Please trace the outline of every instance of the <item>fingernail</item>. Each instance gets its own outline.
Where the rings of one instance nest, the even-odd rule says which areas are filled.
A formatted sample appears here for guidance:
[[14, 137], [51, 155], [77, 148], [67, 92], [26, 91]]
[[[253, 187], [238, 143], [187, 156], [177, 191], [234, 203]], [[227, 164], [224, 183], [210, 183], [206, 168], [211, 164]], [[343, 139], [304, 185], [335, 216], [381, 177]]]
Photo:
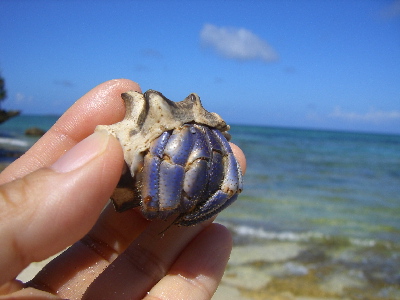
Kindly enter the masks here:
[[104, 152], [107, 146], [109, 138], [109, 135], [104, 132], [96, 132], [91, 135], [80, 142], [58, 159], [51, 167], [55, 171], [60, 173], [64, 173], [72, 171], [77, 169], [84, 165], [97, 156]]

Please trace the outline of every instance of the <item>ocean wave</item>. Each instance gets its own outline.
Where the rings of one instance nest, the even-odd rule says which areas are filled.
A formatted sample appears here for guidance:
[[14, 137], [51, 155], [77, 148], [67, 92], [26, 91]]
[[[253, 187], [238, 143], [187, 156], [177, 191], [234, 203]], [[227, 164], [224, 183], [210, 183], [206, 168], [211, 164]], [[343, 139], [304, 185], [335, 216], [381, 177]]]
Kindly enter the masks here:
[[0, 137], [0, 145], [16, 146], [21, 147], [28, 147], [29, 145], [30, 144], [26, 141], [19, 139], [14, 138]]
[[[225, 222], [220, 222], [225, 226], [235, 235], [243, 237], [256, 239], [271, 240], [293, 242], [302, 242], [319, 241], [323, 241], [327, 243], [339, 243], [350, 244], [355, 246], [370, 247], [374, 247], [379, 243], [375, 240], [369, 239], [361, 239], [349, 237], [329, 236], [325, 234], [318, 232], [302, 232], [284, 231], [280, 232], [276, 231], [270, 231], [265, 229], [261, 227], [254, 227], [246, 225], [240, 224], [236, 224]], [[386, 242], [378, 242], [383, 246], [390, 247], [392, 243]]]
[[296, 242], [303, 241], [307, 241], [313, 238], [319, 239], [324, 238], [323, 234], [315, 232], [306, 232], [302, 233], [290, 232], [289, 231], [285, 232], [278, 232], [268, 231], [262, 228], [255, 228], [250, 226], [244, 225], [235, 225], [226, 223], [222, 223], [227, 227], [234, 233], [241, 236], [247, 236], [251, 237], [271, 240], [290, 241]]

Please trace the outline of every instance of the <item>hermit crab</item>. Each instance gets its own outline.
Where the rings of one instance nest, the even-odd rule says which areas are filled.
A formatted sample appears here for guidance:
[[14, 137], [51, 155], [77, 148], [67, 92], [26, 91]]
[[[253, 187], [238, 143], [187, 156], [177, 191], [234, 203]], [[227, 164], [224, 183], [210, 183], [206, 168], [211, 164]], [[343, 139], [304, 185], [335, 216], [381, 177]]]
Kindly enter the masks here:
[[131, 90], [121, 95], [126, 107], [125, 119], [113, 125], [98, 125], [96, 131], [104, 130], [116, 137], [122, 146], [127, 167], [118, 184], [111, 198], [116, 210], [120, 212], [140, 206], [144, 217], [148, 219], [165, 219], [172, 215], [176, 214], [174, 224], [185, 226], [195, 225], [215, 215], [236, 200], [243, 187], [242, 172], [229, 144], [230, 136], [227, 132], [230, 128], [218, 114], [208, 112], [203, 108], [198, 95], [193, 93], [180, 102], [171, 101], [158, 91], [149, 90], [143, 94]]

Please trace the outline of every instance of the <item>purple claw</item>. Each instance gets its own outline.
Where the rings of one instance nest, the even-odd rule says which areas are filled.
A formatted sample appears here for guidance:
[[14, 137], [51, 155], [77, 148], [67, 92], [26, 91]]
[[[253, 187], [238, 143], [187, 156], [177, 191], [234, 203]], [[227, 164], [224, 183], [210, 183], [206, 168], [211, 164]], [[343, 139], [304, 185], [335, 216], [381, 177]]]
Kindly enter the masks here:
[[145, 158], [141, 176], [142, 180], [142, 207], [143, 213], [147, 219], [159, 218], [164, 219], [175, 213], [180, 214], [174, 223], [185, 226], [194, 225], [211, 217], [219, 212], [235, 200], [242, 189], [242, 177], [240, 168], [225, 137], [217, 129], [211, 129], [206, 126], [195, 124], [186, 124], [181, 127], [169, 132], [165, 132], [153, 142]]

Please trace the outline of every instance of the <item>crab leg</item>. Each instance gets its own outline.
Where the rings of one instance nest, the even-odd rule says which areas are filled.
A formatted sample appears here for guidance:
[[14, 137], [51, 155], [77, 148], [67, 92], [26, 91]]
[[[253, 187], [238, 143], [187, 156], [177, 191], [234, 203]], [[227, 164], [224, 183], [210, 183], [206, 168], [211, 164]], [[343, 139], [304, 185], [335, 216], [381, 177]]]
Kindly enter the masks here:
[[233, 154], [229, 144], [223, 136], [218, 132], [213, 132], [218, 138], [223, 150], [222, 150], [225, 155], [223, 160], [223, 164], [219, 164], [219, 166], [223, 165], [224, 169], [223, 176], [223, 180], [219, 190], [218, 190], [203, 204], [199, 206], [194, 212], [185, 215], [177, 219], [176, 224], [187, 226], [201, 222], [216, 214], [236, 200], [240, 188], [242, 188], [242, 180], [240, 168]]

